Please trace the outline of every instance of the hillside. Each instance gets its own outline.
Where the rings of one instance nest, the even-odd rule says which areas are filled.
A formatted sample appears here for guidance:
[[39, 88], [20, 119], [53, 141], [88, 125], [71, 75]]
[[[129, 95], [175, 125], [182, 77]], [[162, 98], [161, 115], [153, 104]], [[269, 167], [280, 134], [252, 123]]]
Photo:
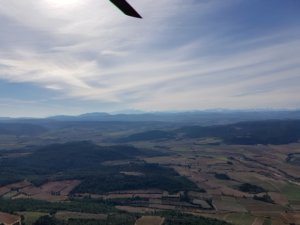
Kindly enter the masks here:
[[126, 142], [155, 140], [178, 138], [205, 138], [212, 137], [220, 139], [227, 144], [253, 145], [260, 144], [273, 144], [277, 145], [298, 142], [300, 139], [300, 120], [269, 120], [267, 121], [243, 122], [227, 125], [205, 126], [188, 126], [170, 131], [158, 131], [156, 130], [133, 134], [119, 140]]

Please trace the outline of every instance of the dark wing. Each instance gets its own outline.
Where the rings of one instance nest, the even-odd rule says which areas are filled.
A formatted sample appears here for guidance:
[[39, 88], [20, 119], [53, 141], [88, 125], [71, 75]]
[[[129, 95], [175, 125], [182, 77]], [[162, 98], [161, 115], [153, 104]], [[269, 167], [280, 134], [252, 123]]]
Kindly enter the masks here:
[[142, 18], [140, 14], [125, 0], [110, 0], [113, 4], [119, 8], [122, 12], [129, 16], [135, 17], [138, 18]]

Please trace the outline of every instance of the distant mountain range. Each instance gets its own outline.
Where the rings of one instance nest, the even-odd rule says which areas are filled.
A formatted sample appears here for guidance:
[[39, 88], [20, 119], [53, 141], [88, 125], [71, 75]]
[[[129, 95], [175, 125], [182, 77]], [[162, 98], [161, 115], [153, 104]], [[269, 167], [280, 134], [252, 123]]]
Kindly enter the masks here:
[[61, 115], [49, 117], [41, 119], [29, 118], [16, 118], [0, 117], [0, 122], [37, 122], [48, 122], [52, 121], [61, 122], [84, 122], [88, 121], [107, 122], [115, 121], [116, 122], [153, 122], [184, 123], [194, 123], [204, 125], [209, 125], [226, 124], [244, 121], [275, 120], [273, 119], [280, 120], [291, 119], [295, 120], [300, 119], [300, 110], [290, 111], [239, 111], [221, 110], [216, 111], [205, 111], [183, 112], [165, 112], [149, 113], [127, 114], [112, 114], [100, 112], [89, 113], [76, 116]]

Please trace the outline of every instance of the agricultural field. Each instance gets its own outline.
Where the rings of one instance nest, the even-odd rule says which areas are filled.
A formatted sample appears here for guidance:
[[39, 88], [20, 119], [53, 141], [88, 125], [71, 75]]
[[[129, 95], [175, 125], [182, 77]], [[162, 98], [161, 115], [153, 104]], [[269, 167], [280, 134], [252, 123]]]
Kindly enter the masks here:
[[[297, 162], [300, 151], [300, 143], [295, 142], [287, 143], [278, 143], [269, 137], [259, 137], [253, 134], [251, 143], [242, 144], [236, 138], [236, 125], [242, 130], [250, 127], [238, 124], [219, 128], [179, 127], [167, 125], [164, 131], [149, 131], [144, 123], [143, 128], [133, 125], [127, 133], [125, 127], [114, 124], [97, 129], [89, 123], [84, 129], [91, 138], [87, 141], [75, 141], [51, 144], [40, 146], [38, 140], [33, 147], [25, 147], [21, 144], [15, 149], [8, 143], [5, 150], [0, 150], [0, 211], [22, 215], [26, 225], [32, 225], [39, 220], [52, 220], [62, 224], [96, 224], [129, 225], [152, 224], [165, 225], [182, 224], [183, 217], [186, 225], [198, 225], [198, 221], [205, 221], [209, 224], [258, 225], [284, 225], [299, 224], [300, 206], [300, 170]], [[84, 131], [76, 124], [62, 129], [58, 132], [72, 140]], [[42, 134], [38, 139], [58, 135], [54, 129]], [[161, 124], [155, 124], [156, 129], [165, 127]], [[224, 131], [233, 133], [225, 136]], [[252, 129], [246, 133], [254, 133]], [[65, 132], [71, 130], [70, 135]]]
[[65, 180], [67, 181], [62, 181], [48, 182], [38, 187], [31, 183], [26, 181], [19, 182], [4, 186], [1, 188], [3, 191], [1, 196], [4, 198], [13, 199], [30, 199], [43, 200], [51, 202], [57, 202], [67, 200], [70, 193], [76, 186], [80, 184], [80, 181], [76, 180]]
[[[205, 193], [191, 193], [190, 198], [198, 200], [210, 200], [214, 209], [218, 212], [214, 215], [209, 217], [221, 219], [234, 224], [265, 224], [269, 222], [276, 224], [286, 224], [298, 222], [297, 218], [288, 220], [282, 215], [287, 211], [293, 212], [298, 210], [300, 189], [298, 181], [300, 179], [299, 170], [296, 166], [287, 165], [286, 159], [290, 148], [292, 152], [299, 151], [300, 144], [294, 144], [281, 146], [232, 146], [228, 145], [216, 146], [199, 146], [184, 144], [185, 148], [180, 148], [180, 142], [173, 147], [177, 154], [177, 157], [162, 157], [146, 158], [147, 162], [156, 163], [174, 168], [180, 174], [187, 177], [195, 183], [200, 188], [205, 189]], [[249, 187], [255, 186], [254, 190], [245, 191], [241, 189], [241, 185], [249, 183], [253, 185]], [[207, 212], [199, 210], [191, 210], [201, 215], [207, 215]], [[223, 174], [223, 176], [216, 176], [216, 174]], [[170, 143], [168, 148], [173, 149]], [[226, 216], [217, 216], [223, 214], [224, 212]], [[264, 219], [266, 215], [270, 219]], [[272, 156], [268, 154], [272, 151]]]

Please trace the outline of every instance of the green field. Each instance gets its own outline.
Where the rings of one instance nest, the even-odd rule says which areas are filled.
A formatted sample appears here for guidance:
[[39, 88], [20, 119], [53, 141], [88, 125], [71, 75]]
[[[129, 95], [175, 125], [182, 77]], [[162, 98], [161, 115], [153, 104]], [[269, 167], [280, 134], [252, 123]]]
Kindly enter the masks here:
[[49, 214], [45, 213], [39, 212], [20, 212], [19, 214], [24, 216], [24, 221], [26, 225], [31, 225], [35, 222], [41, 217]]
[[300, 201], [300, 186], [298, 186], [294, 184], [288, 184], [282, 187], [284, 188], [281, 189], [282, 193], [283, 193], [287, 196], [288, 200], [293, 201]]

